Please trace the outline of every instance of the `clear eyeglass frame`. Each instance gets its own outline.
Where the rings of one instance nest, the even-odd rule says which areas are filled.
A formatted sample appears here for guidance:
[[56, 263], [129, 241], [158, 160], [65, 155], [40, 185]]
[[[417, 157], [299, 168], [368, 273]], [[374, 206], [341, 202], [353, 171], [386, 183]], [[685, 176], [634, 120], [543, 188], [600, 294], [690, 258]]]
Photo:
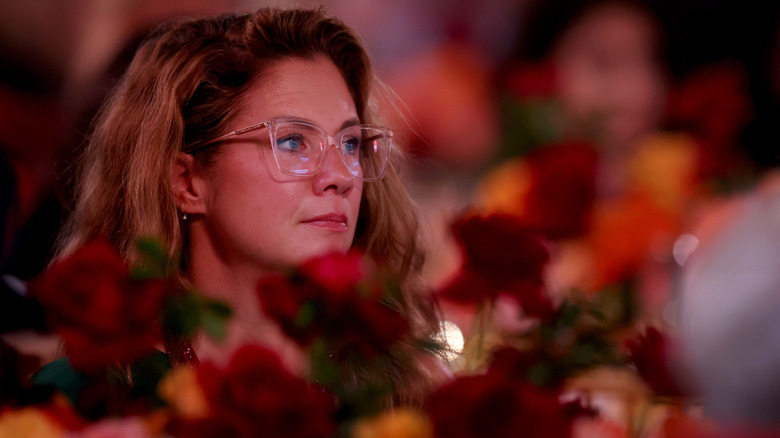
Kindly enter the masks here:
[[[196, 144], [186, 149], [186, 153], [192, 153], [260, 129], [268, 128], [270, 141], [276, 165], [281, 172], [288, 175], [305, 177], [317, 174], [322, 167], [328, 147], [334, 146], [338, 149], [343, 162], [354, 179], [366, 182], [380, 181], [384, 176], [393, 145], [391, 129], [381, 126], [364, 124], [347, 126], [333, 136], [329, 135], [324, 129], [310, 122], [299, 120], [267, 120], [225, 134], [202, 144]], [[307, 133], [309, 140], [314, 139], [317, 144], [305, 144], [306, 149], [302, 151], [279, 147], [280, 141], [289, 141], [292, 135], [301, 135], [301, 131]], [[354, 152], [348, 149], [355, 146], [346, 141], [353, 141], [360, 138], [357, 160], [354, 160]]]

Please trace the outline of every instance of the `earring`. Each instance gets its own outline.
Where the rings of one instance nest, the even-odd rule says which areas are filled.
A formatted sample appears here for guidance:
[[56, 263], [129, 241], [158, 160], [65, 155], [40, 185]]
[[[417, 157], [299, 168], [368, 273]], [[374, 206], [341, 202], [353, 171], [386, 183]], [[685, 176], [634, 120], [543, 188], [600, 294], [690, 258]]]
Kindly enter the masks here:
[[187, 220], [187, 215], [185, 211], [184, 210], [184, 204], [182, 204], [181, 207], [182, 216], [182, 220], [185, 221]]

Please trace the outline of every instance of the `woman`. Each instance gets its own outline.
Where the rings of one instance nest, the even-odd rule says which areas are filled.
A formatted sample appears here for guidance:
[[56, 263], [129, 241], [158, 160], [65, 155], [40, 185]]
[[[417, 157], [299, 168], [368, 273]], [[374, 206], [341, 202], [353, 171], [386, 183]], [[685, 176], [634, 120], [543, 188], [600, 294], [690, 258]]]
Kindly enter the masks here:
[[[368, 56], [353, 32], [339, 21], [324, 16], [320, 11], [263, 9], [251, 14], [181, 21], [158, 29], [141, 47], [115, 93], [101, 111], [86, 150], [76, 188], [76, 207], [61, 237], [59, 256], [65, 256], [96, 236], [106, 236], [131, 264], [138, 259], [133, 240], [140, 235], [159, 236], [170, 255], [181, 254], [180, 280], [207, 295], [229, 302], [236, 312], [224, 344], [195, 339], [194, 351], [202, 359], [219, 359], [247, 341], [274, 347], [289, 365], [301, 366], [301, 355], [262, 314], [256, 302], [256, 284], [266, 273], [333, 251], [361, 250], [389, 268], [406, 286], [396, 306], [416, 321], [418, 334], [430, 335], [436, 326], [430, 302], [411, 287], [423, 257], [416, 242], [417, 220], [395, 168], [401, 155], [391, 142], [391, 131], [377, 125], [370, 103], [374, 80]], [[384, 370], [352, 370], [348, 380], [382, 379], [396, 389], [395, 402], [418, 402], [428, 386], [425, 366], [403, 358], [408, 355], [387, 353]], [[175, 346], [168, 345], [171, 362], [184, 360]], [[361, 150], [357, 138], [369, 138], [373, 147]]]

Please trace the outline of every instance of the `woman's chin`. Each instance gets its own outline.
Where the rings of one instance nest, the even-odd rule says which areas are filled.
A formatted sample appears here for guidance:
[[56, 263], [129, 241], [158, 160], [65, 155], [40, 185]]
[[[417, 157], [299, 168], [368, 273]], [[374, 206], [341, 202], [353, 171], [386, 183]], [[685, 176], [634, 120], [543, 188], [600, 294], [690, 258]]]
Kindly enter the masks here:
[[290, 261], [289, 265], [299, 265], [311, 259], [335, 253], [339, 253], [343, 254], [349, 251], [351, 247], [351, 242], [337, 241], [331, 241], [329, 242], [320, 242], [316, 244], [307, 246], [302, 248], [291, 255]]

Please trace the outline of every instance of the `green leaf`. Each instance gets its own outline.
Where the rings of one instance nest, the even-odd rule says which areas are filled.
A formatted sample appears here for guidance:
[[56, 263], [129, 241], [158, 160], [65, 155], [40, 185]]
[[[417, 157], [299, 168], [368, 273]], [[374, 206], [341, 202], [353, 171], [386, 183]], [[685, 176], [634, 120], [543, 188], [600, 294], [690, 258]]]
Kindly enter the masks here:
[[206, 312], [201, 319], [201, 327], [206, 334], [213, 339], [219, 341], [223, 340], [226, 335], [226, 319]]
[[140, 261], [138, 265], [131, 268], [131, 277], [139, 279], [166, 278], [171, 274], [171, 270], [175, 263], [168, 255], [166, 250], [157, 238], [147, 236], [136, 238], [135, 245], [140, 257]]
[[192, 335], [199, 326], [201, 322], [201, 300], [199, 296], [191, 292], [184, 292], [186, 293], [173, 295], [169, 298], [165, 309], [163, 313], [163, 323], [171, 332], [175, 336], [181, 336], [188, 337]]
[[576, 322], [580, 314], [581, 308], [577, 305], [571, 303], [567, 301], [562, 301], [559, 312], [559, 326], [565, 327], [569, 327], [573, 326]]
[[213, 300], [203, 301], [201, 319], [201, 328], [212, 338], [219, 341], [224, 339], [226, 334], [227, 323], [233, 314], [232, 309], [224, 303]]
[[215, 300], [205, 300], [203, 305], [206, 312], [222, 318], [229, 318], [233, 316], [233, 311], [229, 305], [221, 301]]
[[589, 344], [578, 344], [573, 347], [571, 355], [572, 355], [572, 361], [575, 365], [580, 366], [588, 366], [593, 365], [596, 361], [597, 356], [597, 352], [593, 345]]
[[301, 306], [301, 307], [293, 322], [296, 328], [304, 328], [308, 326], [313, 321], [316, 311], [316, 307], [315, 303], [311, 301], [308, 301]]
[[167, 355], [160, 351], [156, 351], [148, 356], [135, 362], [132, 367], [131, 371], [133, 386], [133, 393], [138, 395], [147, 397], [154, 402], [160, 402], [157, 397], [157, 390], [159, 383], [163, 376], [171, 370], [171, 365]]
[[549, 366], [543, 363], [537, 363], [532, 366], [528, 371], [526, 375], [529, 380], [538, 386], [544, 386], [550, 383], [553, 377], [553, 373]]
[[334, 392], [338, 389], [336, 384], [338, 380], [339, 367], [335, 362], [331, 354], [331, 348], [324, 338], [319, 337], [313, 341], [309, 348], [310, 362], [311, 360], [310, 376], [313, 381], [322, 386]]
[[166, 251], [158, 239], [147, 236], [145, 237], [139, 237], [136, 241], [136, 247], [140, 254], [148, 260], [152, 262], [163, 264], [167, 263], [169, 260]]

